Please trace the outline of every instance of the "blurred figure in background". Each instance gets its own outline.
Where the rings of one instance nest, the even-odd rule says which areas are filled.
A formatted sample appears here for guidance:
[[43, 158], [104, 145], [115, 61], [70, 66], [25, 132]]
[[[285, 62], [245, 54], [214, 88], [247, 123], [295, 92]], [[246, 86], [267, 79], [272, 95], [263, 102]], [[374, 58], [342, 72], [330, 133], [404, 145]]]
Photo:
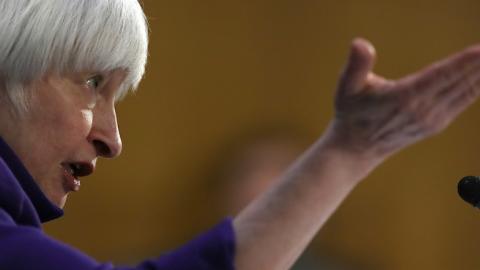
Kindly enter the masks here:
[[[270, 187], [305, 149], [309, 145], [305, 135], [293, 128], [280, 127], [280, 128], [267, 129], [263, 128], [263, 131], [256, 131], [249, 135], [238, 138], [221, 157], [222, 166], [214, 166], [214, 170], [221, 170], [218, 181], [220, 186], [219, 197], [219, 204], [224, 207], [224, 212], [230, 215], [235, 216], [255, 198]], [[330, 249], [326, 252], [314, 247], [307, 250], [291, 269], [296, 270], [312, 270], [316, 269], [329, 270], [348, 270], [373, 269], [360, 262], [354, 262], [346, 256]]]

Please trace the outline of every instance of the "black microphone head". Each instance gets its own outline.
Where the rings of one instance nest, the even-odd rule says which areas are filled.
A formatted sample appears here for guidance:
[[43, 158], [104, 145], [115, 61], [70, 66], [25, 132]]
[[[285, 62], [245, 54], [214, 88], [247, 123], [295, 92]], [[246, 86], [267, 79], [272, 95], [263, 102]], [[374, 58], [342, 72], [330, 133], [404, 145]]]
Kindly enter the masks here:
[[477, 176], [466, 176], [459, 181], [458, 186], [458, 193], [462, 199], [475, 207], [480, 207], [480, 178]]

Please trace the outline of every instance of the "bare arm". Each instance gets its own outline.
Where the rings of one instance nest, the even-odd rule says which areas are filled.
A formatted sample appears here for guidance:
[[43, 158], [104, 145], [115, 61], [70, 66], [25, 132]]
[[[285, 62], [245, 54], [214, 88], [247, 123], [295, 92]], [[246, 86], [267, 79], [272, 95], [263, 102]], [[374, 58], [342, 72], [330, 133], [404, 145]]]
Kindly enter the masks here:
[[354, 187], [390, 155], [415, 142], [442, 131], [456, 116], [475, 100], [480, 91], [480, 47], [472, 47], [432, 65], [423, 70], [396, 81], [387, 80], [371, 72], [375, 59], [374, 48], [364, 39], [357, 39], [353, 42], [349, 60], [338, 86], [335, 103], [336, 114], [326, 131], [312, 147], [290, 167], [277, 184], [254, 201], [235, 218], [234, 224], [237, 240], [236, 267], [240, 270], [272, 270], [289, 269], [314, 236]]

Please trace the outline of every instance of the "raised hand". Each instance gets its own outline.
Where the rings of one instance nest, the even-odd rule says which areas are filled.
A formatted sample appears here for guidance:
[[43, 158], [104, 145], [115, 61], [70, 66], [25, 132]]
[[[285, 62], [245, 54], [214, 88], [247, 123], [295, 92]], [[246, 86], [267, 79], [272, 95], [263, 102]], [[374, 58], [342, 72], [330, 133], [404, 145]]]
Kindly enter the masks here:
[[349, 59], [338, 86], [335, 103], [336, 113], [331, 129], [336, 144], [362, 154], [378, 156], [387, 156], [399, 150], [408, 145], [441, 131], [447, 127], [457, 115], [474, 102], [480, 92], [480, 46], [473, 46], [429, 66], [422, 70], [398, 80], [388, 80], [372, 72], [375, 60], [375, 51], [373, 47], [368, 41], [358, 38], [353, 41]]
[[283, 270], [289, 268], [308, 243], [354, 187], [390, 155], [406, 146], [443, 130], [462, 111], [476, 99], [480, 91], [480, 46], [472, 47], [436, 63], [418, 72], [395, 81], [386, 79], [377, 75], [372, 72], [375, 59], [374, 47], [367, 41], [362, 39], [356, 39], [353, 43], [348, 63], [338, 85], [335, 102], [336, 114], [327, 130], [287, 171], [272, 188], [253, 202], [235, 218], [234, 224], [237, 240], [237, 254], [236, 261], [237, 269], [245, 270], [256, 269]]

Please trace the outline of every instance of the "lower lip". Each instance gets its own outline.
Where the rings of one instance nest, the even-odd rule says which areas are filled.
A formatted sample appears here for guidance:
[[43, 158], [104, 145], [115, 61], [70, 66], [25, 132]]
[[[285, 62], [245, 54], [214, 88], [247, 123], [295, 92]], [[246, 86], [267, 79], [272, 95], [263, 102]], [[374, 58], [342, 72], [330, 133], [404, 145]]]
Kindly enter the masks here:
[[80, 180], [77, 179], [65, 169], [64, 168], [63, 173], [65, 182], [65, 186], [68, 191], [79, 191], [80, 187]]

